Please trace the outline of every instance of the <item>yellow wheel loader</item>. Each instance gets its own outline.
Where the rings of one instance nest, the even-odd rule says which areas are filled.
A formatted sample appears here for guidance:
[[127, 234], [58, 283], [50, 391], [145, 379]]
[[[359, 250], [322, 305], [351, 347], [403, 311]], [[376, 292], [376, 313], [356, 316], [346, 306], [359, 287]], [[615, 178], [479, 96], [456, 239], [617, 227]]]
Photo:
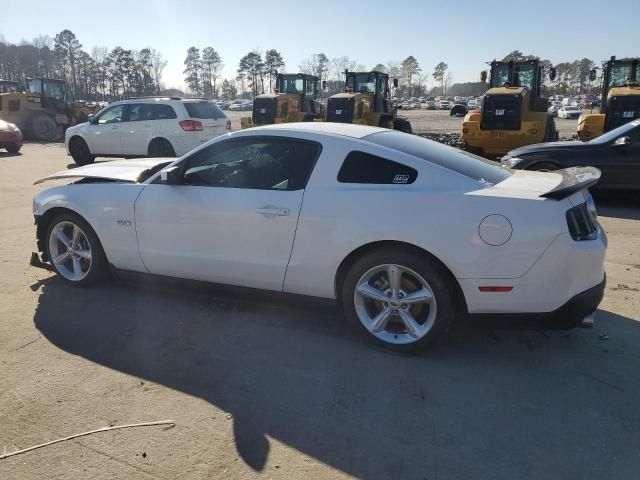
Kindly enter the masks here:
[[[615, 128], [640, 117], [640, 87], [637, 80], [638, 58], [627, 58], [617, 60], [614, 56], [608, 61], [603, 63], [602, 83], [601, 87], [600, 112], [593, 114], [584, 114], [579, 118], [577, 132], [580, 140], [587, 141]], [[595, 81], [595, 69], [590, 74], [590, 79]]]
[[[397, 110], [392, 104], [390, 97], [389, 78], [387, 74], [378, 71], [366, 72], [350, 72], [345, 69], [345, 92], [330, 96], [327, 102], [326, 122], [350, 123], [388, 128], [398, 130], [407, 133], [412, 133], [411, 123], [406, 119], [397, 117]], [[397, 87], [397, 79], [394, 79], [394, 86]]]
[[273, 94], [261, 94], [254, 99], [251, 117], [241, 117], [241, 128], [249, 128], [255, 126], [279, 123], [313, 121], [321, 117], [320, 107], [317, 101], [319, 90], [319, 77], [299, 73], [295, 74], [276, 74], [276, 86]]
[[18, 82], [5, 80], [0, 80], [0, 94], [5, 93], [17, 92], [19, 89], [19, 84]]
[[94, 113], [99, 110], [99, 106], [90, 107], [81, 102], [68, 103], [66, 93], [66, 81], [44, 78], [32, 78], [27, 80], [27, 86], [24, 90], [17, 88], [8, 88], [6, 93], [0, 93], [0, 119], [16, 124], [22, 131], [25, 137], [43, 141], [49, 141], [57, 139], [68, 126], [85, 121], [88, 115]]
[[[466, 115], [462, 124], [461, 135], [467, 149], [471, 152], [490, 157], [500, 156], [515, 148], [534, 143], [557, 140], [558, 135], [553, 118], [548, 112], [548, 99], [542, 95], [541, 88], [544, 70], [539, 60], [517, 61], [494, 61], [490, 65], [490, 77], [489, 88], [483, 97], [480, 112], [471, 112]], [[487, 71], [482, 71], [480, 80], [486, 83]], [[551, 68], [549, 74], [551, 79], [555, 79], [555, 69]]]

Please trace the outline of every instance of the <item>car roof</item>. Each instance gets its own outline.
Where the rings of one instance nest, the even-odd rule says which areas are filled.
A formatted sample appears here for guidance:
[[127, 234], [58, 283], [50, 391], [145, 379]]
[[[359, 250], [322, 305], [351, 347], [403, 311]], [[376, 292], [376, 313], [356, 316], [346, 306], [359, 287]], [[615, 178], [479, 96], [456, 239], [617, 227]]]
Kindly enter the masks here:
[[362, 125], [340, 123], [326, 122], [299, 122], [297, 123], [285, 123], [262, 126], [252, 128], [253, 131], [268, 131], [272, 130], [296, 132], [310, 132], [344, 136], [359, 139], [361, 139], [369, 135], [380, 132], [388, 131], [388, 129], [379, 127], [374, 127]]

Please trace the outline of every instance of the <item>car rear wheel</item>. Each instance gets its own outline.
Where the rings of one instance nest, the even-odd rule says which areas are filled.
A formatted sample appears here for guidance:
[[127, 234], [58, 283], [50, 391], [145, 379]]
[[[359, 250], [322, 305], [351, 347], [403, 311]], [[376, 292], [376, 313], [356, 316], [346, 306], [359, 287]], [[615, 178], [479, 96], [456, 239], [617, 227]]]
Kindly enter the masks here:
[[174, 150], [171, 144], [166, 139], [161, 138], [152, 140], [149, 146], [148, 151], [149, 156], [154, 157], [175, 157], [176, 155]]
[[71, 213], [64, 213], [53, 218], [47, 230], [46, 252], [52, 266], [57, 274], [68, 283], [79, 286], [91, 286], [108, 275], [108, 264], [102, 248], [96, 234], [87, 222], [79, 216]]
[[443, 336], [449, 328], [457, 312], [454, 289], [442, 267], [436, 262], [416, 253], [399, 251], [394, 249], [383, 249], [366, 255], [354, 263], [345, 276], [342, 294], [343, 307], [350, 323], [371, 341], [391, 350], [401, 352], [415, 351], [425, 348]]
[[85, 141], [81, 138], [76, 138], [70, 139], [69, 149], [72, 157], [75, 163], [79, 166], [87, 165], [93, 163], [94, 163], [96, 157], [92, 155], [88, 146]]

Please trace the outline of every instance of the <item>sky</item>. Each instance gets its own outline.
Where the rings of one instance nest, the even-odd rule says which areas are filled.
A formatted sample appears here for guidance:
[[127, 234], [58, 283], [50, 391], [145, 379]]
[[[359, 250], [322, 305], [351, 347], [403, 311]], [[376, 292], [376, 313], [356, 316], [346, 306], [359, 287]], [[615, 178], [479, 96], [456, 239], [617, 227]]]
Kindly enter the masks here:
[[616, 0], [614, 9], [601, 1], [581, 0], [532, 0], [517, 2], [403, 0], [399, 1], [325, 0], [314, 2], [282, 0], [275, 1], [139, 0], [122, 1], [30, 0], [26, 9], [23, 1], [4, 0], [0, 36], [11, 42], [29, 41], [40, 35], [52, 36], [64, 29], [72, 30], [88, 53], [93, 45], [138, 50], [149, 46], [160, 51], [168, 62], [163, 78], [167, 87], [183, 88], [183, 63], [189, 46], [216, 48], [224, 61], [223, 77], [234, 78], [240, 58], [250, 51], [275, 48], [284, 56], [287, 72], [297, 72], [300, 64], [313, 53], [324, 52], [329, 58], [347, 56], [370, 69], [379, 63], [385, 64], [390, 60], [401, 61], [411, 54], [417, 59], [431, 87], [433, 69], [441, 60], [448, 64], [453, 82], [476, 81], [486, 62], [516, 50], [558, 63], [587, 57], [599, 63], [611, 57], [640, 56], [640, 48], [634, 47], [640, 10], [640, 0]]

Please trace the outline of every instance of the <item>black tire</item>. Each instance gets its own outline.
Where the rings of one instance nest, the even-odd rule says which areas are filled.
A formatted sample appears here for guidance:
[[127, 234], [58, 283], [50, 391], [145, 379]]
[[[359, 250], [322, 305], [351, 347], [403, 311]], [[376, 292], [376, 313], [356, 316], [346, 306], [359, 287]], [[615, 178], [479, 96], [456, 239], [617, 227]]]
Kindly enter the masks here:
[[543, 140], [545, 142], [550, 142], [557, 141], [559, 135], [552, 115], [548, 115], [545, 131], [545, 134]]
[[[55, 216], [51, 220], [46, 229], [45, 245], [46, 255], [53, 269], [63, 281], [74, 286], [85, 287], [94, 285], [108, 278], [110, 274], [109, 265], [100, 242], [96, 234], [92, 228], [83, 218], [76, 214], [70, 212], [66, 212]], [[90, 264], [84, 277], [78, 280], [69, 279], [62, 271], [62, 267], [56, 264], [52, 255], [50, 240], [53, 229], [65, 223], [76, 225], [80, 228], [89, 244], [91, 255]]]
[[75, 163], [79, 166], [87, 165], [93, 163], [94, 163], [96, 157], [92, 155], [88, 146], [85, 141], [81, 138], [77, 137], [73, 137], [69, 142], [69, 149], [72, 157]]
[[[436, 260], [412, 251], [395, 248], [383, 248], [366, 254], [355, 262], [346, 273], [343, 284], [341, 294], [342, 305], [349, 324], [375, 344], [392, 351], [405, 353], [422, 350], [434, 344], [446, 334], [458, 313], [458, 304], [455, 293], [456, 289], [452, 282], [448, 273]], [[355, 295], [357, 286], [365, 274], [378, 267], [392, 264], [411, 270], [424, 279], [432, 291], [436, 302], [435, 315], [431, 328], [420, 338], [410, 343], [393, 343], [380, 338], [368, 330], [360, 320], [357, 312]], [[384, 328], [384, 334], [390, 337], [407, 336], [403, 333], [395, 334], [394, 330], [386, 331], [398, 327], [398, 317], [392, 322], [393, 316]], [[406, 278], [407, 274], [403, 274], [402, 281]]]
[[36, 140], [43, 141], [53, 141], [59, 136], [59, 129], [54, 119], [47, 115], [43, 114], [39, 114], [32, 117], [29, 124], [29, 131]]
[[548, 172], [556, 170], [559, 168], [557, 165], [547, 162], [542, 162], [534, 164], [527, 168], [527, 170], [539, 171], [544, 172]]
[[21, 146], [15, 145], [10, 145], [5, 147], [9, 153], [15, 154], [19, 152], [21, 148]]
[[152, 140], [148, 148], [148, 155], [151, 157], [175, 157], [176, 155], [174, 150], [170, 142], [163, 138], [159, 138]]
[[410, 122], [403, 118], [396, 118], [394, 122], [394, 124], [393, 128], [404, 133], [412, 134], [412, 128]]

